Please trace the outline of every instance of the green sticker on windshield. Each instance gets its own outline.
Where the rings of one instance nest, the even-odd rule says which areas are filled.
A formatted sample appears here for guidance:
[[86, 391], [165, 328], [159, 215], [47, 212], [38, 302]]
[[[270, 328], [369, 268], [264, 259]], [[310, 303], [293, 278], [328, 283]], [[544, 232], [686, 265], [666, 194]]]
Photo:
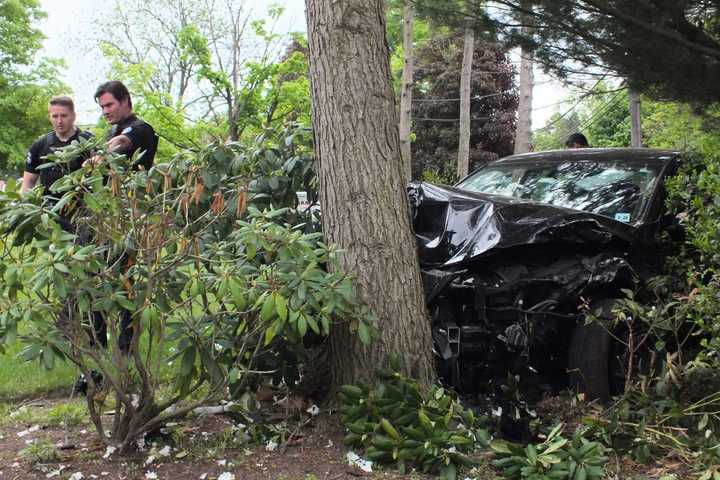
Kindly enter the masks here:
[[616, 213], [614, 217], [616, 221], [625, 222], [629, 222], [632, 216], [628, 213]]

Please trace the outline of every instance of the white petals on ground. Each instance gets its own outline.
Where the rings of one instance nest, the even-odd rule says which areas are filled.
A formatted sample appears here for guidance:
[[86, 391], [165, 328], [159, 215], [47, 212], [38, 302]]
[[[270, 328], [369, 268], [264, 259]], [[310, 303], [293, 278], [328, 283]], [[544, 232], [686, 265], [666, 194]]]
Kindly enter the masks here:
[[147, 466], [151, 464], [155, 461], [155, 456], [153, 455], [149, 455], [145, 462], [145, 466]]
[[320, 411], [319, 407], [316, 405], [314, 404], [305, 411], [314, 417], [315, 416], [319, 415]]
[[206, 480], [208, 476], [208, 474], [206, 473], [202, 473], [204, 474], [200, 475], [199, 480]]
[[116, 451], [116, 447], [112, 446], [108, 446], [106, 449], [104, 456], [103, 454], [103, 459], [107, 459]]
[[61, 464], [57, 470], [54, 470], [46, 474], [46, 478], [48, 478], [48, 479], [56, 477], [60, 475], [62, 471], [63, 470], [68, 467], [62, 465]]
[[171, 452], [171, 447], [168, 445], [167, 445], [157, 452], [159, 456], [166, 457], [170, 456]]
[[147, 471], [145, 474], [145, 479], [150, 480], [157, 480], [158, 476], [156, 475], [158, 474], [153, 471]]
[[86, 477], [84, 477], [83, 473], [79, 472], [75, 472], [70, 476], [68, 480], [81, 480]]
[[278, 445], [278, 443], [272, 440], [270, 440], [266, 445], [265, 449], [267, 450], [265, 451], [274, 451], [277, 449]]
[[355, 466], [359, 468], [363, 471], [368, 473], [372, 473], [372, 462], [363, 458], [359, 457], [356, 453], [352, 452], [348, 452], [346, 456], [349, 466]]
[[233, 473], [229, 472], [223, 472], [218, 478], [217, 480], [235, 480], [235, 476]]
[[40, 429], [40, 425], [35, 425], [25, 430], [21, 431], [17, 433], [17, 436], [21, 438]]

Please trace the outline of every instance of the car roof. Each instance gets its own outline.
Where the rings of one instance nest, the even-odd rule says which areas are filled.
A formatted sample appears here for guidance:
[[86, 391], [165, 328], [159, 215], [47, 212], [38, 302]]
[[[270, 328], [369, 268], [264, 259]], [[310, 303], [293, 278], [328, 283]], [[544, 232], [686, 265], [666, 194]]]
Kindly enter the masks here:
[[681, 154], [677, 151], [642, 148], [581, 148], [574, 149], [553, 150], [512, 155], [490, 163], [490, 164], [511, 163], [556, 162], [578, 161], [608, 162], [657, 162], [660, 166], [676, 158]]

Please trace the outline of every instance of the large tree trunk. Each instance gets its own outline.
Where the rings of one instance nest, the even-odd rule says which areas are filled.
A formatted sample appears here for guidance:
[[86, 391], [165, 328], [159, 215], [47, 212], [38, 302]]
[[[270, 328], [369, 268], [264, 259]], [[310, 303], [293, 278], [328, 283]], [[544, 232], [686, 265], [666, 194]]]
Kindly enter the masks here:
[[389, 64], [389, 53], [385, 35], [385, 0], [306, 0], [313, 120], [324, 232], [327, 242], [336, 244], [344, 251], [340, 258], [341, 267], [356, 278], [359, 296], [376, 316], [380, 336], [368, 347], [361, 345], [347, 322], [332, 328], [329, 355], [332, 385], [336, 386], [370, 376], [375, 368], [384, 364], [388, 355], [397, 351], [405, 356], [408, 373], [425, 383], [433, 378], [430, 329], [425, 306], [414, 238], [411, 228], [401, 159], [397, 117]]
[[[524, 47], [521, 50], [520, 82], [520, 86], [518, 110], [518, 119], [517, 123], [514, 150], [515, 154], [531, 152], [532, 148], [532, 98], [534, 83], [532, 52]], [[531, 16], [527, 14], [522, 16], [523, 24], [523, 34], [531, 34], [530, 29]], [[521, 7], [526, 10], [530, 10], [533, 3], [529, 0], [522, 0]]]
[[460, 82], [460, 103], [459, 136], [457, 174], [460, 179], [468, 174], [469, 166], [470, 132], [470, 113], [472, 63], [474, 55], [474, 31], [469, 27], [465, 29], [464, 44], [464, 49]]
[[403, 48], [404, 60], [403, 64], [402, 85], [400, 109], [400, 124], [399, 128], [402, 158], [406, 180], [410, 181], [412, 177], [411, 144], [410, 135], [411, 131], [412, 96], [414, 63], [413, 56], [413, 5], [411, 0], [405, 0], [404, 11]]

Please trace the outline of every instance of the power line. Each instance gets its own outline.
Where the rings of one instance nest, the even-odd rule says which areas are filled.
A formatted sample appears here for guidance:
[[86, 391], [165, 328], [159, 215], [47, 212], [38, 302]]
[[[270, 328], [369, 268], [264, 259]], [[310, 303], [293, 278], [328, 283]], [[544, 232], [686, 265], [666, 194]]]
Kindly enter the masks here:
[[[423, 121], [444, 122], [448, 123], [455, 122], [459, 122], [461, 119], [447, 119], [437, 118], [421, 117], [417, 117], [412, 119], [414, 121]], [[489, 120], [494, 117], [474, 117], [469, 119], [472, 121]]]
[[[460, 101], [460, 98], [437, 98], [433, 99], [413, 99], [412, 102], [422, 103], [425, 102], [441, 102]], [[472, 96], [470, 101], [477, 100], [481, 100], [487, 98], [504, 95], [513, 92], [511, 91], [506, 91], [504, 92], [495, 93], [493, 94]]]
[[[582, 124], [578, 126], [577, 130], [582, 131], [587, 129], [603, 118], [608, 111], [615, 107], [617, 102], [623, 92], [619, 90], [614, 96], [598, 109]], [[552, 137], [554, 141], [560, 140], [577, 129], [574, 128], [570, 129], [566, 128], [565, 130], [557, 133]]]

